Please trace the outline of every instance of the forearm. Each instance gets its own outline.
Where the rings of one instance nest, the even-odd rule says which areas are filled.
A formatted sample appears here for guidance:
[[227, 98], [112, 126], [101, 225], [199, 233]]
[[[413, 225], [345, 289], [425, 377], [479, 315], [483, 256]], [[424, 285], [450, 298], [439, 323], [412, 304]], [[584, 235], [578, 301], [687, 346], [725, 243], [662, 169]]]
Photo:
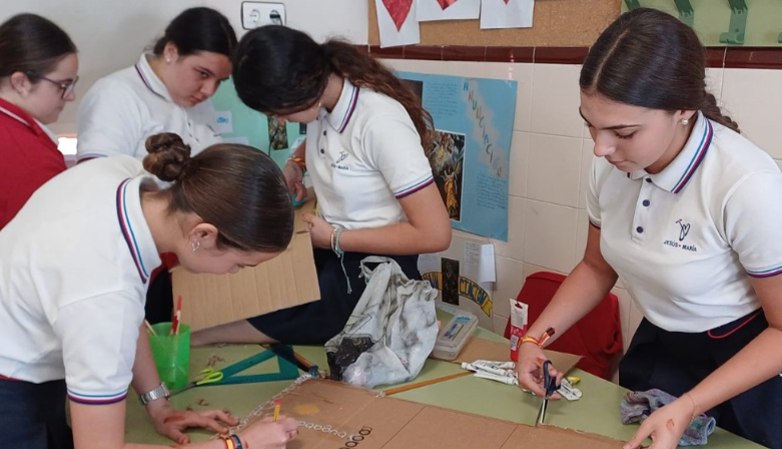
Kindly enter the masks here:
[[450, 244], [451, 234], [451, 227], [440, 230], [417, 228], [407, 221], [395, 224], [381, 227], [350, 230], [345, 230], [340, 233], [339, 245], [341, 250], [348, 252], [357, 252], [388, 255], [412, 255], [442, 251]]
[[614, 285], [618, 276], [612, 271], [601, 271], [582, 260], [564, 281], [551, 301], [539, 317], [528, 329], [528, 335], [538, 338], [549, 328], [554, 328], [556, 332], [548, 341], [549, 344], [554, 341], [568, 329], [582, 318], [601, 302]]
[[147, 330], [145, 326], [141, 326], [137, 343], [136, 354], [133, 369], [133, 377], [132, 384], [133, 388], [138, 394], [142, 394], [146, 393], [160, 385], [160, 380], [151, 350]]
[[769, 327], [761, 333], [745, 347], [688, 393], [694, 403], [695, 409], [693, 414], [700, 414], [777, 375], [782, 371], [782, 358], [770, 356], [777, 353], [782, 345], [782, 330], [773, 327]]

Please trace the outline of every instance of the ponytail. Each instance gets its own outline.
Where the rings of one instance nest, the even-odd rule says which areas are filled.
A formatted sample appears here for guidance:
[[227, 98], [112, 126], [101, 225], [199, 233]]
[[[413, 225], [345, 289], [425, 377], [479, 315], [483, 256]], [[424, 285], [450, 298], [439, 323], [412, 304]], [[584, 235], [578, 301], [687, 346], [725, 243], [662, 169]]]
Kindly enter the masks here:
[[739, 125], [730, 117], [722, 113], [721, 109], [718, 105], [715, 97], [713, 94], [706, 92], [703, 101], [703, 103], [700, 109], [704, 116], [724, 126], [729, 128], [738, 133], [740, 133]]

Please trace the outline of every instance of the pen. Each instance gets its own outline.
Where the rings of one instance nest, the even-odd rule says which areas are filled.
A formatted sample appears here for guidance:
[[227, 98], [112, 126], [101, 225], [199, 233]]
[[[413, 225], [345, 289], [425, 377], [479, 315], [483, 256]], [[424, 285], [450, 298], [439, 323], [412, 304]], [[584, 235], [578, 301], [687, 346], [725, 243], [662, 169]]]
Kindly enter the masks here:
[[274, 407], [274, 412], [273, 421], [277, 423], [279, 415], [281, 403], [280, 400], [275, 400]]

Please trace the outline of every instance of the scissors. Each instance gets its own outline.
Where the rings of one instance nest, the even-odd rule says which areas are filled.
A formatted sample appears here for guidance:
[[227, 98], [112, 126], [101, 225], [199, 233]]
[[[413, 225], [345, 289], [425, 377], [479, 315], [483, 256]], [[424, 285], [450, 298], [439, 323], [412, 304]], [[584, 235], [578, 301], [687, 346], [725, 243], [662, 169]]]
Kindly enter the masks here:
[[553, 363], [549, 360], [545, 360], [541, 368], [544, 380], [545, 395], [543, 398], [535, 424], [536, 428], [539, 424], [543, 424], [547, 408], [548, 400], [551, 395], [556, 392], [559, 387], [557, 383], [556, 377], [552, 377], [549, 373], [549, 368]]

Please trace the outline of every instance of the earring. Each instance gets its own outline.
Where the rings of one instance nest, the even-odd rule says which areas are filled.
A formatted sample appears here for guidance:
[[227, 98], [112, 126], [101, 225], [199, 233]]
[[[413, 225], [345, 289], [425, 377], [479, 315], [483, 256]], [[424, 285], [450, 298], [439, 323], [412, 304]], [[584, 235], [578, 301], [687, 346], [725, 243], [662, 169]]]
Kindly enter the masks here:
[[685, 118], [684, 117], [681, 121], [681, 122], [683, 126], [687, 126], [689, 123], [689, 119]]
[[193, 241], [192, 240], [191, 245], [192, 252], [196, 252], [200, 247], [200, 241]]
[[166, 57], [166, 63], [170, 63], [169, 64], [171, 63], [171, 59], [168, 57]]

